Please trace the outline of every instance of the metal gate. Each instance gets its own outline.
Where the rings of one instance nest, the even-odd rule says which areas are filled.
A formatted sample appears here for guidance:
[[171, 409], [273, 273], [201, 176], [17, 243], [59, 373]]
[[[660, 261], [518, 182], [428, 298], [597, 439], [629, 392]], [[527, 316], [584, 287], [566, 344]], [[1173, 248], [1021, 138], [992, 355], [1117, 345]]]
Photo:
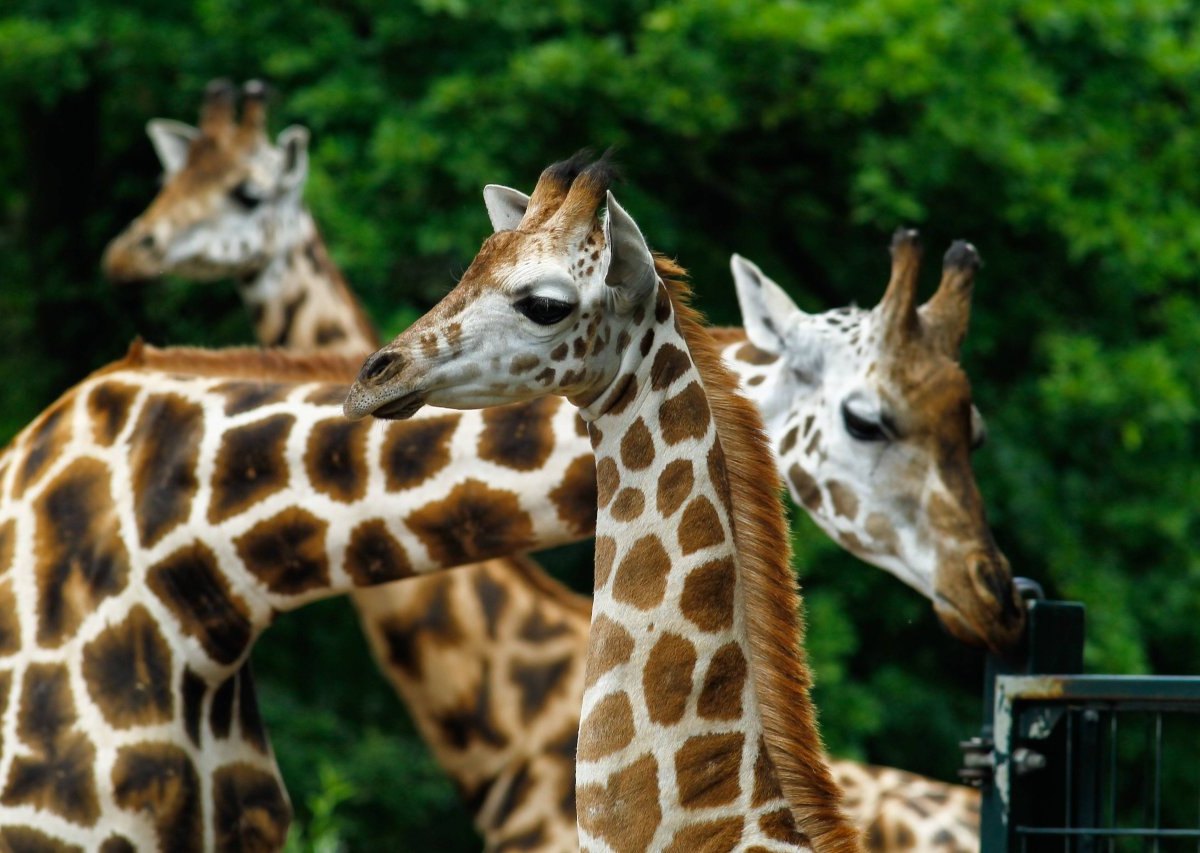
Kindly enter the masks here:
[[1019, 667], [989, 661], [985, 703], [985, 723], [980, 736], [964, 743], [965, 761], [964, 778], [983, 789], [981, 839], [983, 853], [1006, 851], [1108, 853], [1119, 851], [1200, 851], [1200, 677], [1082, 676], [1084, 607], [1076, 602], [1031, 601], [1027, 657]]

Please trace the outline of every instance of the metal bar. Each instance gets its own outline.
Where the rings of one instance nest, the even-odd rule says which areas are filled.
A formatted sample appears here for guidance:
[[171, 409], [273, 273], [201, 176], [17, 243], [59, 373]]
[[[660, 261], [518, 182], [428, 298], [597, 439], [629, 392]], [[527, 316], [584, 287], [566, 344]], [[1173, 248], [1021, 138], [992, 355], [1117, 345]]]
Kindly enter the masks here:
[[[1118, 730], [1118, 713], [1115, 708], [1110, 711], [1109, 739], [1108, 796], [1108, 818], [1106, 823], [1107, 827], [1112, 828], [1116, 826], [1116, 765]], [[1109, 837], [1108, 853], [1115, 853], [1115, 841], [1114, 837]]]
[[[1162, 711], [1155, 713], [1154, 788], [1154, 798], [1153, 802], [1154, 814], [1154, 829], [1160, 828], [1161, 822], [1161, 778], [1162, 768], [1161, 764], [1162, 752], [1162, 736], [1163, 728]], [[1156, 840], [1152, 847], [1153, 853], [1158, 853], [1159, 847]]]
[[1018, 826], [1015, 831], [1020, 835], [1027, 836], [1037, 835], [1041, 836], [1052, 835], [1080, 836], [1092, 835], [1118, 837], [1157, 838], [1200, 838], [1200, 829], [1138, 828], [1094, 828]]
[[1031, 700], [1055, 701], [1078, 700], [1120, 700], [1124, 708], [1145, 703], [1180, 702], [1182, 707], [1172, 709], [1183, 712], [1200, 712], [1200, 676], [1111, 676], [1107, 675], [1087, 676], [1083, 675], [1057, 676], [1036, 675], [1030, 676], [1000, 675], [998, 679], [1010, 701]]
[[[1070, 827], [1073, 823], [1073, 770], [1074, 766], [1073, 751], [1074, 738], [1073, 725], [1074, 714], [1069, 712], [1066, 716], [1067, 723], [1066, 742], [1066, 763], [1065, 804], [1066, 813], [1064, 822]], [[1064, 841], [1064, 853], [1070, 853], [1070, 836], [1065, 836]]]

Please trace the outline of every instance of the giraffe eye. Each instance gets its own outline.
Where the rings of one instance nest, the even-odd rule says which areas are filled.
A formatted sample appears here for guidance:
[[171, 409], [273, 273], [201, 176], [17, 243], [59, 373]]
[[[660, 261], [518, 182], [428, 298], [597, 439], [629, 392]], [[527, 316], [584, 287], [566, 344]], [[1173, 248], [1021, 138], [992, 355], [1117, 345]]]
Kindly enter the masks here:
[[847, 431], [854, 439], [865, 442], [873, 442], [886, 441], [890, 437], [882, 424], [863, 417], [853, 412], [850, 408], [843, 404], [842, 409], [843, 420]]
[[527, 296], [514, 303], [514, 308], [522, 314], [537, 324], [547, 326], [555, 324], [569, 316], [575, 309], [574, 304], [542, 296]]
[[249, 180], [244, 180], [238, 184], [230, 191], [229, 195], [236, 203], [247, 211], [255, 209], [263, 200], [263, 192]]

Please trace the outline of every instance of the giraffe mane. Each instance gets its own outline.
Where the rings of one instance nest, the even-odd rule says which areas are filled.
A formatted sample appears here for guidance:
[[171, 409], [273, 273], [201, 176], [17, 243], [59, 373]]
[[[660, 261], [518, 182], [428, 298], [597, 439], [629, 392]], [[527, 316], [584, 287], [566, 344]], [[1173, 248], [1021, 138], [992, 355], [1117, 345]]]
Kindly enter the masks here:
[[133, 341], [124, 357], [96, 371], [97, 375], [132, 369], [179, 373], [190, 376], [289, 382], [316, 381], [350, 383], [361, 367], [362, 357], [325, 353], [296, 354], [285, 350], [242, 347], [211, 349], [196, 347], [178, 347], [160, 348], [145, 344], [140, 338]]
[[714, 342], [718, 345], [723, 346], [732, 343], [747, 340], [745, 329], [741, 327], [719, 327], [707, 326], [707, 331]]
[[702, 317], [689, 303], [691, 294], [682, 268], [663, 256], [655, 255], [655, 271], [667, 287], [680, 328], [705, 387], [725, 459], [731, 494], [733, 533], [744, 591], [746, 612], [755, 616], [746, 620], [754, 682], [762, 717], [765, 743], [798, 826], [818, 851], [854, 851], [860, 849], [858, 836], [840, 809], [841, 792], [829, 772], [809, 693], [812, 681], [802, 641], [803, 629], [799, 595], [790, 562], [790, 538], [779, 498], [779, 473], [769, 450], [759, 411], [739, 393], [737, 378], [724, 364], [715, 341], [723, 334], [714, 335], [702, 325]]

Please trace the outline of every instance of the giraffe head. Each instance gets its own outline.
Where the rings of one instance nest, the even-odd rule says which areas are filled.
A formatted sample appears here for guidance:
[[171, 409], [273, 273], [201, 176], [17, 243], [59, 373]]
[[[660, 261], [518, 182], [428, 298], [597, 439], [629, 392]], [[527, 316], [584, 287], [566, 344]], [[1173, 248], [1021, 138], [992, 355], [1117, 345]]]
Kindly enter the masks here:
[[750, 344], [735, 355], [748, 394], [759, 403], [792, 495], [834, 539], [857, 556], [892, 573], [930, 598], [943, 624], [957, 639], [1011, 654], [1023, 634], [1025, 613], [1007, 561], [992, 539], [969, 456], [984, 441], [984, 422], [972, 402], [970, 384], [957, 359], [968, 324], [973, 277], [981, 261], [973, 245], [956, 241], [945, 256], [939, 289], [924, 305], [917, 305], [917, 278], [921, 251], [915, 230], [900, 229], [892, 241], [892, 275], [882, 301], [871, 310], [841, 309], [817, 315], [806, 314], [753, 264], [735, 255], [731, 263]]
[[[652, 342], [643, 337], [655, 318], [656, 300], [669, 298], [659, 284], [655, 261], [635, 223], [607, 190], [613, 171], [606, 157], [588, 165], [585, 152], [545, 169], [531, 197], [494, 184], [485, 189], [485, 202], [497, 232], [488, 238], [457, 286], [423, 318], [367, 360], [344, 406], [348, 416], [409, 417], [424, 403], [453, 408], [476, 408], [499, 405], [551, 394], [564, 395], [586, 412], [603, 410], [622, 389], [600, 402], [597, 397], [626, 373], [640, 350], [643, 356]], [[605, 218], [597, 215], [602, 204], [608, 209]]]
[[283, 130], [274, 145], [266, 136], [265, 85], [250, 80], [244, 87], [241, 119], [235, 115], [235, 92], [229, 81], [212, 81], [206, 90], [198, 128], [171, 120], [155, 119], [146, 128], [163, 168], [163, 187], [147, 209], [107, 246], [103, 261], [104, 274], [115, 280], [144, 279], [170, 273], [201, 279], [253, 274], [282, 248], [300, 215], [302, 192], [308, 169], [308, 131], [296, 125]]

